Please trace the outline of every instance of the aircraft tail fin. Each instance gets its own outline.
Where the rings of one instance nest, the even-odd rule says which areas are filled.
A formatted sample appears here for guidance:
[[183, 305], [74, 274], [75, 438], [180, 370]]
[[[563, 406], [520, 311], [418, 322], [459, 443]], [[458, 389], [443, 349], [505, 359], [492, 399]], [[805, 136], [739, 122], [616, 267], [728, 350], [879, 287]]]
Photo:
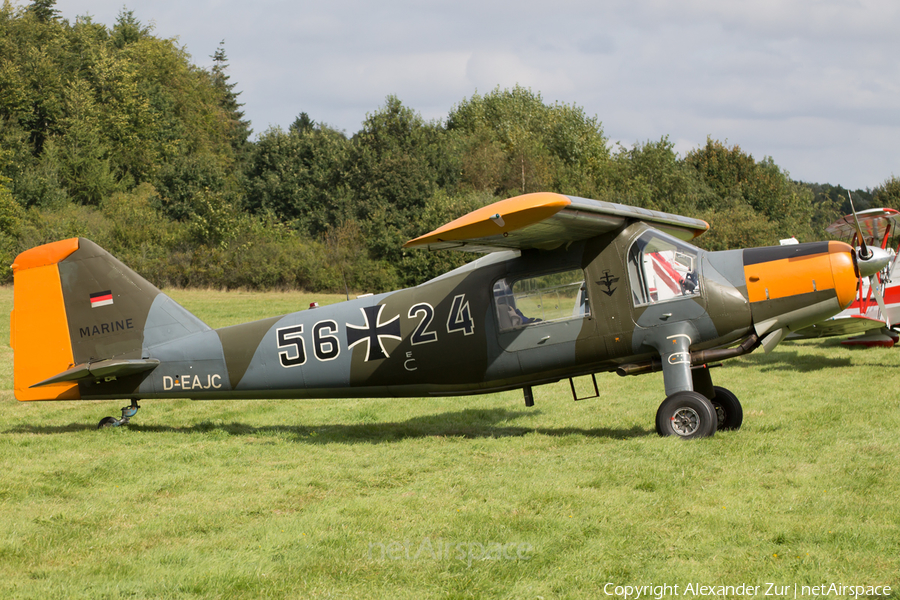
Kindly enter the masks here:
[[93, 242], [82, 238], [73, 238], [33, 248], [20, 254], [12, 266], [14, 274], [14, 307], [11, 314], [10, 339], [14, 354], [14, 394], [19, 401], [80, 399], [79, 381], [124, 377], [151, 371], [160, 363], [149, 357], [145, 349], [154, 343], [180, 338], [210, 328], [147, 281]]

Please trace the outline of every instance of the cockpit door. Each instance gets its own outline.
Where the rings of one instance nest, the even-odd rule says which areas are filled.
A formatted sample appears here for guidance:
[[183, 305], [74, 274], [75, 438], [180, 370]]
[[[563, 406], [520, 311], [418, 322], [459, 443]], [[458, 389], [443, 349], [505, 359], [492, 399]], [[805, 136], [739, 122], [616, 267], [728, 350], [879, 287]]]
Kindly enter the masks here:
[[682, 320], [691, 320], [702, 317], [706, 312], [706, 302], [702, 287], [700, 251], [693, 246], [657, 230], [648, 229], [631, 244], [627, 254], [627, 270], [633, 306], [632, 316], [635, 324], [640, 327], [652, 327]]
[[575, 362], [575, 346], [578, 339], [592, 333], [591, 310], [584, 273], [580, 268], [561, 271], [523, 276], [508, 276], [495, 282], [493, 288], [494, 304], [498, 326], [498, 340], [503, 351], [516, 353], [521, 367], [526, 370], [565, 367]]

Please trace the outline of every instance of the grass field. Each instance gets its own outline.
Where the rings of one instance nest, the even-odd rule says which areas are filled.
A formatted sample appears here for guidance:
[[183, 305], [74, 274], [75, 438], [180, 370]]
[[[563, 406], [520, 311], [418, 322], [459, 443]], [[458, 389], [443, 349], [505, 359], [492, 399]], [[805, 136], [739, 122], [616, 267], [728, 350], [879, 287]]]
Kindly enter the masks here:
[[[130, 427], [98, 431], [95, 423], [128, 402], [17, 403], [13, 398], [7, 318], [0, 325], [0, 598], [623, 598], [626, 586], [669, 584], [668, 597], [795, 597], [814, 597], [801, 586], [873, 586], [818, 597], [885, 597], [874, 586], [893, 586], [887, 597], [900, 598], [900, 350], [847, 351], [834, 341], [783, 344], [770, 354], [754, 353], [713, 371], [714, 382], [734, 390], [744, 403], [744, 428], [690, 443], [656, 436], [652, 425], [663, 391], [661, 376], [600, 376], [601, 398], [573, 403], [566, 382], [535, 389], [536, 407], [525, 408], [520, 392], [450, 399], [390, 399], [204, 402], [147, 400]], [[216, 327], [341, 299], [299, 295], [171, 291], [171, 296]], [[0, 288], [0, 314], [9, 314], [13, 291]], [[756, 589], [713, 589], [711, 595], [688, 585], [760, 587]]]

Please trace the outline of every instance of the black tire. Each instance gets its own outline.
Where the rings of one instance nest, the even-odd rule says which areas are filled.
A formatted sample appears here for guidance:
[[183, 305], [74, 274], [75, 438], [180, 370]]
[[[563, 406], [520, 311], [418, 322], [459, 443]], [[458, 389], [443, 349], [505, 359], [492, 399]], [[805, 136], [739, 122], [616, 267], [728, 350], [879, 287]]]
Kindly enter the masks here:
[[900, 346], [900, 331], [897, 330], [897, 328], [892, 326], [892, 327], [888, 329], [886, 334], [894, 341], [894, 347]]
[[712, 436], [716, 433], [717, 419], [716, 412], [710, 400], [697, 392], [689, 391], [682, 391], [671, 395], [664, 400], [658, 410], [656, 417], [656, 425], [657, 433], [662, 436], [674, 436], [683, 439], [692, 439]]
[[737, 430], [741, 428], [743, 416], [742, 407], [736, 395], [729, 390], [719, 386], [714, 386], [715, 396], [710, 399], [717, 414], [717, 430]]
[[115, 427], [118, 423], [119, 420], [113, 417], [108, 416], [101, 419], [99, 423], [97, 428], [99, 429], [111, 427]]

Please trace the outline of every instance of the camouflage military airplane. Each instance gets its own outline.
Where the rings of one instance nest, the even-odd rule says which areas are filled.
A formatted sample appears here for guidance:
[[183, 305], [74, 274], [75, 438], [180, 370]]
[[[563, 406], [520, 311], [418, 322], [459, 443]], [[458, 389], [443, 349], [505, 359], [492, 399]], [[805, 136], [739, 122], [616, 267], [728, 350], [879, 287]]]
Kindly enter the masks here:
[[18, 400], [130, 399], [120, 418], [106, 417], [99, 426], [123, 425], [138, 412], [138, 400], [176, 397], [200, 399], [388, 397], [450, 396], [523, 389], [526, 405], [533, 405], [532, 386], [604, 372], [632, 375], [662, 370], [666, 397], [656, 413], [657, 432], [686, 438], [710, 436], [718, 429], [741, 427], [743, 409], [733, 393], [711, 383], [709, 363], [748, 353], [761, 345], [769, 351], [788, 333], [836, 314], [854, 301], [858, 278], [882, 270], [888, 258], [877, 256], [864, 261], [850, 245], [837, 241], [706, 253], [686, 242], [709, 229], [702, 220], [546, 192], [497, 201], [407, 243], [406, 247], [488, 252], [466, 265], [416, 287], [214, 330], [101, 248], [86, 239], [69, 239], [31, 249], [16, 257], [11, 339], [14, 350], [14, 388]]

